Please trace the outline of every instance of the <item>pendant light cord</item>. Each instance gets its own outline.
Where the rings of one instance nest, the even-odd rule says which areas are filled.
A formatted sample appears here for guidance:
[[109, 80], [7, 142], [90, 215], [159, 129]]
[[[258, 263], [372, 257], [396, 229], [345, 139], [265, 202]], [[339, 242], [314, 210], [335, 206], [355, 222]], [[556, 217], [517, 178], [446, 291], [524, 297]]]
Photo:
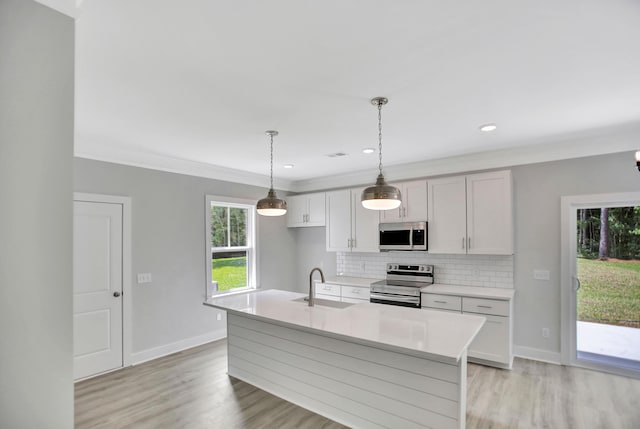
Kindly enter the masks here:
[[379, 142], [379, 174], [382, 175], [382, 122], [381, 118], [382, 102], [378, 100], [378, 128], [379, 132], [378, 136]]
[[273, 190], [273, 134], [270, 134], [270, 189]]

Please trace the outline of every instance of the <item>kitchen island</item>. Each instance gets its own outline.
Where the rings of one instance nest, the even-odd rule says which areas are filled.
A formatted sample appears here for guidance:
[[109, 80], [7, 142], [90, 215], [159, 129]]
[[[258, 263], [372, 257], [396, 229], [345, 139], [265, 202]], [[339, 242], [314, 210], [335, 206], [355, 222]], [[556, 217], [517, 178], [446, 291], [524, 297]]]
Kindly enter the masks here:
[[319, 302], [313, 308], [306, 305], [303, 294], [278, 290], [264, 290], [211, 297], [203, 304], [227, 311], [228, 374], [296, 404], [351, 427], [376, 428], [459, 428], [465, 427], [467, 348], [486, 320], [482, 317], [367, 303], [355, 304]]

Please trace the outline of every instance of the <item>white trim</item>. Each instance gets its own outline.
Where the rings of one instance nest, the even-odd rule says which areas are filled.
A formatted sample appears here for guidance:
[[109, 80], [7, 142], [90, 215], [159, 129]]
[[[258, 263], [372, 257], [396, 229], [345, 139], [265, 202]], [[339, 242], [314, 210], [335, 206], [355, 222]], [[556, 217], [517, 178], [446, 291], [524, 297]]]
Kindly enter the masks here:
[[[247, 199], [223, 196], [209, 195], [205, 195], [205, 253], [204, 251], [205, 260], [206, 280], [204, 294], [205, 300], [209, 298], [208, 293], [209, 286], [212, 282], [211, 267], [211, 257], [212, 247], [210, 231], [211, 227], [209, 210], [212, 202], [217, 202], [231, 207], [248, 208], [248, 216], [247, 223], [251, 226], [248, 238], [250, 242], [248, 246], [229, 248], [229, 250], [245, 250], [250, 257], [248, 263], [247, 288], [242, 288], [252, 290], [257, 289], [258, 279], [257, 269], [258, 263], [257, 237], [258, 233], [257, 224], [256, 205], [256, 201]], [[225, 291], [219, 293], [230, 293]]]
[[595, 369], [601, 369], [601, 366], [586, 365], [577, 359], [576, 352], [576, 295], [573, 291], [575, 275], [577, 271], [576, 264], [576, 258], [577, 252], [575, 235], [577, 226], [577, 210], [580, 208], [640, 206], [640, 192], [626, 192], [624, 193], [614, 193], [566, 196], [561, 197], [561, 279], [560, 283], [561, 291], [561, 360], [563, 364]]
[[[591, 131], [591, 135], [556, 136], [540, 141], [519, 142], [524, 144], [514, 147], [453, 156], [444, 158], [397, 165], [385, 165], [385, 176], [389, 182], [499, 168], [599, 155], [637, 150], [640, 125], [633, 124], [625, 126]], [[74, 156], [84, 158], [201, 177], [263, 187], [268, 183], [270, 177], [245, 171], [198, 162], [146, 151], [137, 151], [112, 145], [85, 142], [80, 149], [76, 144]], [[367, 185], [375, 180], [375, 171], [368, 169], [351, 173], [333, 175], [297, 181], [274, 178], [274, 188], [297, 193]]]
[[521, 346], [514, 345], [514, 356], [521, 358], [538, 361], [554, 364], [561, 365], [561, 354], [557, 352]]
[[226, 336], [226, 327], [223, 327], [211, 332], [172, 343], [133, 353], [130, 365], [136, 365], [165, 356], [188, 349], [225, 338]]
[[122, 205], [122, 270], [122, 299], [123, 310], [122, 315], [123, 367], [131, 365], [132, 347], [132, 269], [132, 201], [130, 197], [77, 192], [74, 192], [74, 201], [94, 202], [101, 203], [119, 204]]

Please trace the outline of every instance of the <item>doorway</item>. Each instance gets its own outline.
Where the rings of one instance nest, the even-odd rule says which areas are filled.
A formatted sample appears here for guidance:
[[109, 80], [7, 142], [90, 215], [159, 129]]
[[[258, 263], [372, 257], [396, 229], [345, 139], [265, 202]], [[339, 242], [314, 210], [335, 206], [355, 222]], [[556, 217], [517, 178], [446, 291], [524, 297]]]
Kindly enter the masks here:
[[88, 194], [74, 194], [73, 244], [73, 271], [74, 379], [78, 380], [123, 367], [128, 364], [130, 353], [130, 256], [130, 198]]
[[640, 193], [623, 193], [562, 197], [562, 316], [563, 330], [562, 351], [563, 363], [636, 377], [640, 376], [640, 273], [640, 264], [637, 260], [640, 250], [640, 229], [634, 220], [640, 216]]

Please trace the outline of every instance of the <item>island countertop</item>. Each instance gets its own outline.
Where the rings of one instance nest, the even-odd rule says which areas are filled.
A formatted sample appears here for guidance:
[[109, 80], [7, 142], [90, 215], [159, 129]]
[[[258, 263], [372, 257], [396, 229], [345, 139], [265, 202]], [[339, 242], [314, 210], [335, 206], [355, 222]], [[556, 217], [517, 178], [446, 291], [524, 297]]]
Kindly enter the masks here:
[[319, 305], [310, 308], [305, 302], [297, 301], [307, 295], [300, 293], [272, 289], [217, 296], [207, 299], [203, 304], [236, 314], [260, 320], [265, 318], [271, 322], [319, 333], [363, 344], [369, 344], [395, 351], [447, 362], [458, 362], [485, 322], [485, 317], [450, 313], [425, 309], [417, 309], [365, 302], [351, 305], [345, 308], [335, 308]]

